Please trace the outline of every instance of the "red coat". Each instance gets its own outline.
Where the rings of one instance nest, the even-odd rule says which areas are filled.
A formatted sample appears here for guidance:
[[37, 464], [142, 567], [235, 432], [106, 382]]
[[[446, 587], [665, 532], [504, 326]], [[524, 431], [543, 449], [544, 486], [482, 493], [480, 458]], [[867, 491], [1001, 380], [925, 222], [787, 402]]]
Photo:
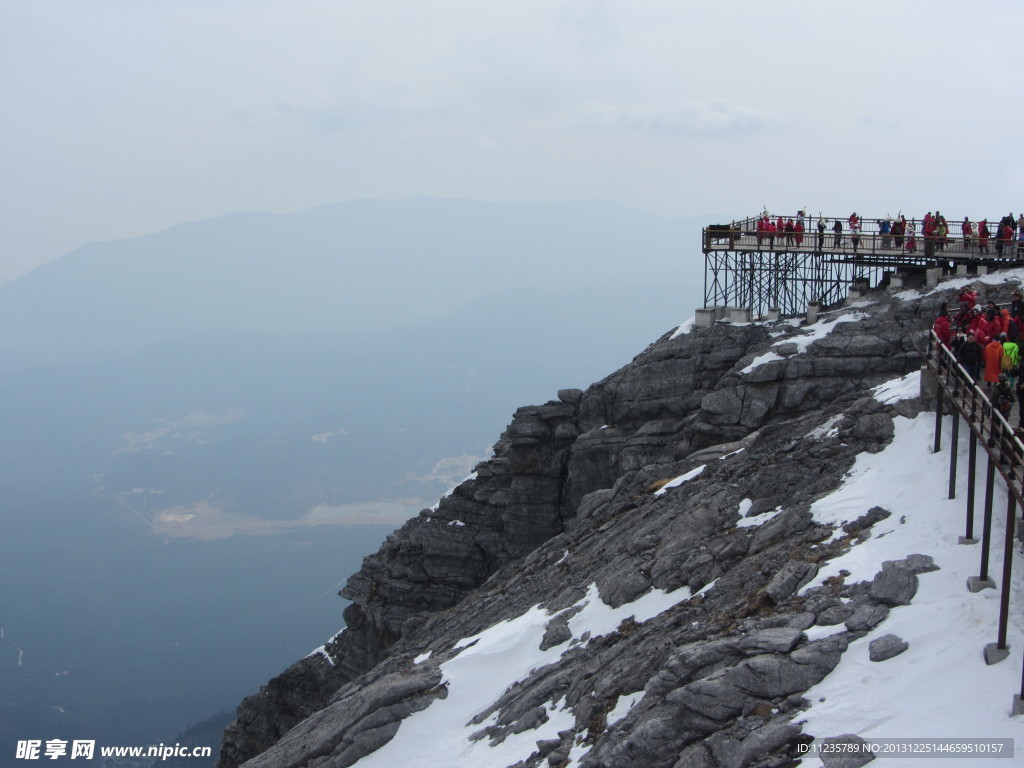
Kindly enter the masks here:
[[936, 319], [933, 329], [939, 339], [948, 349], [951, 348], [952, 334], [948, 316], [942, 315]]
[[1003, 345], [998, 341], [994, 339], [984, 347], [984, 358], [985, 364], [984, 381], [991, 383], [998, 382], [999, 376], [1002, 371]]
[[986, 317], [980, 315], [976, 325], [972, 324], [972, 329], [976, 336], [977, 342], [983, 346], [989, 342], [993, 337], [994, 333], [998, 332], [994, 327], [994, 323], [989, 322]]

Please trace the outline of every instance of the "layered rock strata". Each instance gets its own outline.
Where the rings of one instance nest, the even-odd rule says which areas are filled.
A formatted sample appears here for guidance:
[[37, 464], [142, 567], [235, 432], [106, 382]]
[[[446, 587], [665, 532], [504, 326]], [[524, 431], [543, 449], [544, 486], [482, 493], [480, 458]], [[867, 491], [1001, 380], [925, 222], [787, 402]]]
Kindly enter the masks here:
[[[348, 766], [392, 737], [403, 717], [446, 695], [440, 668], [458, 641], [541, 604], [552, 616], [542, 643], [554, 661], [517, 685], [479, 719], [492, 721], [478, 736], [495, 742], [538, 726], [556, 699], [574, 712], [575, 725], [541, 744], [525, 764], [561, 765], [574, 744], [591, 747], [582, 766], [670, 766], [783, 765], [802, 736], [792, 717], [804, 704], [799, 695], [833, 669], [851, 638], [863, 636], [912, 598], [923, 560], [889, 565], [871, 582], [847, 584], [841, 579], [807, 589], [821, 563], [861, 541], [889, 512], [873, 507], [839, 533], [812, 520], [810, 505], [837, 486], [860, 452], [880, 450], [893, 437], [892, 417], [921, 407], [910, 400], [883, 406], [867, 390], [921, 367], [915, 345], [943, 297], [904, 303], [879, 296], [875, 301], [827, 315], [817, 326], [722, 324], [660, 339], [625, 367], [587, 389], [560, 391], [556, 401], [521, 409], [472, 478], [388, 537], [344, 587], [346, 628], [320, 652], [298, 662], [243, 702], [225, 737], [219, 766]], [[694, 594], [652, 619], [596, 637], [574, 638], [568, 623], [592, 584], [613, 608], [656, 589]], [[612, 728], [605, 719], [620, 697], [641, 692], [644, 697]], [[804, 631], [815, 625], [836, 627], [835, 635], [811, 642]], [[761, 526], [740, 526], [741, 517], [776, 512]], [[700, 468], [700, 475], [676, 488], [665, 482]]]

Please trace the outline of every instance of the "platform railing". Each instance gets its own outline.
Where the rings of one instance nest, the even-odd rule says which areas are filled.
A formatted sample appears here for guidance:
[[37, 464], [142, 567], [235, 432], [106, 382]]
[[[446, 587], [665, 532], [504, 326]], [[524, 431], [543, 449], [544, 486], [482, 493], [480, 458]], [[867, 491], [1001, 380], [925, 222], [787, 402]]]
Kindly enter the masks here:
[[[944, 403], [946, 397], [970, 428], [970, 441], [966, 535], [960, 539], [962, 543], [978, 543], [974, 537], [974, 510], [976, 445], [980, 443], [988, 454], [979, 575], [968, 580], [968, 588], [973, 592], [996, 586], [988, 573], [991, 545], [994, 479], [997, 473], [1004, 479], [1008, 493], [1003, 546], [1003, 564], [1000, 588], [1000, 606], [996, 642], [984, 647], [984, 658], [989, 665], [1002, 660], [1010, 654], [1007, 642], [1015, 532], [1018, 522], [1016, 512], [1018, 508], [1024, 510], [1024, 444], [1004, 417], [953, 354], [931, 330], [926, 350], [918, 349], [938, 383], [936, 408], [935, 451], [941, 450]], [[949, 499], [955, 498], [959, 418], [953, 419], [950, 465]], [[1022, 675], [1020, 693], [1014, 698], [1014, 711], [1024, 710], [1024, 675]]]
[[[881, 220], [861, 219], [861, 233], [855, 236], [851, 230], [849, 218], [825, 217], [805, 217], [803, 233], [776, 232], [770, 235], [757, 230], [757, 218], [749, 218], [703, 228], [702, 246], [705, 253], [715, 250], [742, 250], [839, 254], [853, 256], [874, 255], [888, 257], [906, 255], [937, 257], [974, 257], [1013, 260], [1024, 257], [1024, 243], [1018, 240], [1002, 241], [997, 237], [999, 225], [997, 219], [988, 223], [990, 234], [983, 245], [979, 235], [979, 221], [971, 221], [972, 233], [965, 241], [962, 221], [947, 222], [948, 232], [943, 239], [936, 236], [924, 237], [922, 220], [906, 219], [906, 233], [901, 235], [883, 234], [880, 230]], [[824, 233], [818, 230], [818, 220], [825, 224]], [[837, 222], [842, 231], [833, 231]], [[778, 216], [768, 216], [774, 223]], [[797, 219], [786, 215], [783, 220]]]

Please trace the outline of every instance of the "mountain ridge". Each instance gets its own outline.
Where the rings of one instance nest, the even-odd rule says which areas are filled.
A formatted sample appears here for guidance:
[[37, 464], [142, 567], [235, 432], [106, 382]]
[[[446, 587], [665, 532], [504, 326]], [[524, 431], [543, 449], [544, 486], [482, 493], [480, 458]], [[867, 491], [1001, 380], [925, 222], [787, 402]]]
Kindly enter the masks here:
[[[855, 584], [839, 577], [809, 587], [821, 565], [872, 538], [872, 527], [893, 512], [866, 506], [838, 525], [814, 520], [814, 503], [839, 487], [859, 456], [880, 452], [894, 439], [894, 423], [916, 418], [923, 405], [914, 395], [883, 403], [871, 388], [916, 371], [921, 363], [914, 344], [944, 299], [939, 295], [903, 300], [879, 294], [824, 316], [817, 326], [724, 324], [665, 335], [624, 367], [586, 389], [560, 391], [558, 400], [519, 409], [494, 451], [467, 482], [394, 533], [346, 584], [346, 628], [318, 653], [300, 661], [243, 703], [225, 735], [219, 766], [347, 766], [372, 756], [401, 732], [403, 721], [451, 695], [442, 668], [455, 662], [471, 638], [544, 606], [542, 650], [565, 647], [561, 656], [525, 675], [473, 719], [482, 729], [461, 745], [519, 743], [516, 765], [669, 766], [784, 765], [809, 741], [793, 721], [808, 704], [799, 694], [828, 675], [846, 650], [910, 597], [889, 598], [886, 570]], [[683, 595], [671, 608], [598, 635], [570, 629], [574, 616], [588, 609], [588, 583], [612, 611], [660, 592]], [[627, 726], [612, 728], [608, 715], [618, 700], [638, 692]], [[908, 558], [896, 574], [915, 589], [923, 561]], [[810, 631], [845, 622], [847, 626], [828, 637]], [[546, 734], [527, 749], [518, 735]], [[455, 755], [444, 754], [437, 764], [461, 764]]]

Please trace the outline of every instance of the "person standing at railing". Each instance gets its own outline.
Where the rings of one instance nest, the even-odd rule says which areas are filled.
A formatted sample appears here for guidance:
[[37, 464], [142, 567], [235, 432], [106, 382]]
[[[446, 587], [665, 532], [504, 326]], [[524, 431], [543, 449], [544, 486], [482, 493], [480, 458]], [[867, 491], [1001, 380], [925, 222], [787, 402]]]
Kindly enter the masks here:
[[973, 228], [969, 218], [965, 216], [962, 226], [962, 232], [964, 244], [964, 248], [966, 251], [970, 251], [973, 232]]
[[980, 371], [983, 358], [983, 350], [982, 345], [978, 344], [974, 333], [968, 333], [965, 341], [959, 347], [956, 353], [958, 361], [976, 384], [980, 376]]
[[900, 215], [900, 220], [893, 225], [894, 245], [896, 250], [902, 250], [907, 229], [905, 216]]
[[1003, 334], [1002, 339], [1004, 356], [1002, 362], [1003, 372], [1008, 376], [1011, 387], [1015, 387], [1019, 376], [1020, 356], [1020, 351], [1018, 345], [1014, 342], [1008, 339], [1007, 334]]
[[984, 378], [987, 385], [990, 390], [999, 379], [999, 377], [1002, 372], [1003, 346], [997, 338], [993, 338], [985, 347], [984, 352], [984, 361], [985, 365]]
[[881, 249], [890, 249], [891, 245], [891, 232], [892, 224], [891, 219], [888, 218], [877, 221], [880, 236], [881, 234]]
[[861, 225], [859, 220], [853, 220], [851, 223], [851, 240], [854, 252], [857, 252], [860, 241]]
[[933, 330], [941, 343], [948, 349], [952, 349], [952, 334], [950, 322], [948, 315], [948, 308], [943, 305], [936, 320], [933, 325]]
[[823, 251], [826, 234], [827, 226], [823, 217], [819, 215], [819, 218], [817, 222], [817, 252], [820, 253]]
[[936, 239], [937, 249], [944, 252], [948, 235], [948, 226], [944, 217], [937, 217], [936, 234]]
[[795, 226], [793, 219], [791, 218], [786, 221], [785, 227], [786, 239], [786, 245], [791, 248], [795, 242], [794, 238]]
[[988, 225], [987, 219], [984, 219], [980, 222], [978, 231], [979, 237], [979, 253], [988, 253], [988, 245], [991, 234]]
[[841, 221], [837, 219], [834, 224], [832, 228], [834, 233], [834, 247], [838, 248], [842, 246], [842, 237], [843, 227]]
[[801, 248], [805, 229], [803, 216], [801, 211], [801, 215], [796, 222], [794, 226], [794, 236], [796, 247]]
[[917, 249], [916, 232], [914, 225], [911, 225], [906, 238], [906, 251], [909, 253], [916, 253]]

